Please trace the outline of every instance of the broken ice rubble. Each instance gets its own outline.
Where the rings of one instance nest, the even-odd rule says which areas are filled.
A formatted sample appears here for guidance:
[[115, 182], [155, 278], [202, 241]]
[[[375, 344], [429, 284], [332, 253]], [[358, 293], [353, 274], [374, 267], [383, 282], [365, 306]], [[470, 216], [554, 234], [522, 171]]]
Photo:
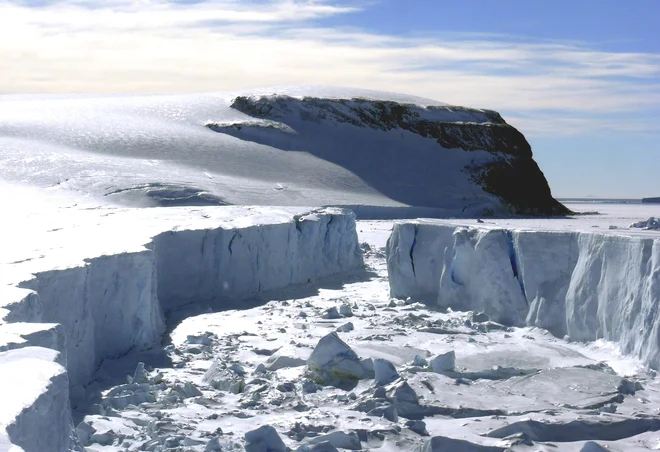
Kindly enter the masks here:
[[339, 337], [337, 333], [333, 332], [321, 339], [307, 361], [307, 365], [315, 381], [320, 384], [332, 386], [348, 390], [353, 389], [365, 375], [365, 370], [357, 354], [344, 342]]
[[641, 221], [633, 223], [628, 227], [633, 228], [638, 228], [646, 230], [660, 230], [660, 219], [651, 216], [648, 220]]

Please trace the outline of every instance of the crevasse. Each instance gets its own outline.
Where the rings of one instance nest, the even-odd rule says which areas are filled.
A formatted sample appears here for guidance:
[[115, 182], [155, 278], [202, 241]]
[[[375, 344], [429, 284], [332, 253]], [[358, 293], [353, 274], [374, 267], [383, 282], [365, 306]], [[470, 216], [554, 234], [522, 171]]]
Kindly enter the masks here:
[[[289, 221], [278, 219], [260, 224], [245, 222], [245, 226], [173, 230], [159, 233], [139, 251], [87, 258], [82, 265], [39, 272], [19, 286], [0, 286], [0, 399], [5, 403], [0, 418], [0, 451], [21, 446], [24, 451], [67, 450], [77, 447], [71, 419], [71, 403], [84, 395], [84, 387], [104, 359], [120, 356], [133, 349], [145, 348], [159, 344], [165, 329], [164, 313], [191, 303], [244, 298], [254, 293], [314, 281], [327, 276], [360, 269], [363, 262], [358, 245], [354, 214], [340, 209], [325, 209], [310, 211], [299, 209], [301, 213], [289, 216]], [[21, 397], [9, 396], [21, 386]]]

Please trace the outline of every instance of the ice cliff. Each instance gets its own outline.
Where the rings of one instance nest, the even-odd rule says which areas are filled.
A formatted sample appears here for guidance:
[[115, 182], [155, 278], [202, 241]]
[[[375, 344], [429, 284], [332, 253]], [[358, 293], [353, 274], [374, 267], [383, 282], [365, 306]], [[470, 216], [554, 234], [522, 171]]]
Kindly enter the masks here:
[[[226, 207], [192, 212], [188, 209], [131, 209], [102, 212], [100, 216], [111, 217], [96, 223], [99, 212], [69, 212], [79, 229], [66, 233], [66, 228], [50, 229], [46, 235], [50, 249], [33, 256], [28, 247], [12, 250], [8, 243], [3, 243], [5, 253], [0, 276], [0, 398], [3, 402], [0, 421], [0, 450], [9, 450], [10, 443], [27, 451], [63, 451], [76, 446], [70, 415], [72, 403], [84, 396], [85, 386], [104, 359], [120, 356], [131, 350], [159, 345], [165, 326], [164, 313], [191, 303], [206, 301], [239, 300], [255, 293], [313, 281], [334, 274], [353, 271], [362, 267], [362, 257], [358, 247], [354, 214], [340, 209], [288, 209]], [[86, 227], [81, 218], [95, 217]], [[24, 257], [18, 261], [11, 253], [18, 253]]]
[[392, 297], [424, 300], [445, 308], [482, 311], [498, 322], [516, 326], [535, 326], [547, 329], [556, 336], [578, 341], [608, 340], [619, 344], [622, 352], [633, 355], [657, 370], [660, 366], [660, 238], [643, 234], [602, 233], [561, 230], [553, 231], [510, 229], [487, 225], [467, 226], [449, 222], [415, 221], [395, 225], [387, 247], [387, 257], [390, 288]]

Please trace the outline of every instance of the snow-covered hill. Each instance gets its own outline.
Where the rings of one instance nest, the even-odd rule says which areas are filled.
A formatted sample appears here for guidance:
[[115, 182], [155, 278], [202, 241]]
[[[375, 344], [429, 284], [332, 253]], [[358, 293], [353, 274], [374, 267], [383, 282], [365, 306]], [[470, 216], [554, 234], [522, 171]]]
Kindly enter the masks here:
[[0, 178], [46, 187], [78, 191], [101, 199], [107, 203], [127, 203], [131, 205], [338, 205], [355, 207], [360, 217], [477, 215], [513, 212], [551, 214], [566, 211], [554, 199], [523, 135], [492, 111], [452, 107], [434, 101], [390, 93], [322, 87], [285, 87], [241, 92], [170, 96], [0, 96]]

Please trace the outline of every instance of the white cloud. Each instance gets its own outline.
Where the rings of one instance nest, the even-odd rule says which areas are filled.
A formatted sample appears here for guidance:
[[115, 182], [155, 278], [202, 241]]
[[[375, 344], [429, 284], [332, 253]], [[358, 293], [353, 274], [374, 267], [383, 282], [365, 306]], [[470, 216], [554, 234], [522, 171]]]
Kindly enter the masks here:
[[[516, 118], [526, 132], [553, 133], [614, 122], [623, 130], [656, 125], [651, 121], [640, 123], [634, 117], [656, 109], [660, 101], [660, 54], [598, 52], [579, 44], [518, 42], [510, 37], [474, 35], [398, 37], [365, 32], [358, 29], [320, 28], [311, 20], [351, 13], [357, 8], [326, 1], [275, 0], [255, 2], [232, 0], [209, 0], [201, 3], [187, 4], [156, 0], [114, 0], [104, 2], [102, 7], [68, 0], [37, 7], [0, 0], [0, 89], [7, 92], [197, 92], [285, 84], [331, 84], [404, 92], [453, 103], [522, 113]], [[604, 113], [621, 115], [620, 122], [598, 117]], [[574, 118], [568, 128], [567, 117]]]

